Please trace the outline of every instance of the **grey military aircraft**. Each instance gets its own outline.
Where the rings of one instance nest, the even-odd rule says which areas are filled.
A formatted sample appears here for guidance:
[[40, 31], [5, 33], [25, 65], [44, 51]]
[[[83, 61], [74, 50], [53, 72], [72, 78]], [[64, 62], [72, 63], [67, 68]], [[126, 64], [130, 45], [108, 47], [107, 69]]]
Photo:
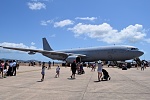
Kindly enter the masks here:
[[50, 46], [46, 39], [47, 38], [43, 38], [43, 50], [32, 49], [20, 48], [11, 47], [1, 46], [0, 47], [7, 49], [17, 50], [21, 51], [28, 52], [28, 54], [30, 54], [41, 53], [41, 54], [54, 60], [60, 60], [65, 61], [69, 63], [74, 62], [72, 61], [81, 62], [90, 62], [102, 60], [103, 61], [123, 61], [137, 58], [143, 55], [144, 53], [137, 48], [133, 46], [118, 45], [108, 46], [95, 47], [81, 48], [66, 50], [62, 50], [54, 51]]

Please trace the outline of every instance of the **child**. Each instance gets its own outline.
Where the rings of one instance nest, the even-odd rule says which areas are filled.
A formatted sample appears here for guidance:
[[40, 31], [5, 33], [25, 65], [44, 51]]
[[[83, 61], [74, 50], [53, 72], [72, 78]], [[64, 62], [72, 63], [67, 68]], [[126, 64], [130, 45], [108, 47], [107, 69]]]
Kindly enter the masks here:
[[59, 77], [60, 68], [58, 64], [58, 67], [56, 69], [56, 73], [55, 78], [57, 78], [57, 75]]
[[41, 75], [42, 73], [42, 77], [41, 81], [44, 81], [45, 71], [46, 67], [45, 66], [45, 62], [43, 62], [42, 66], [42, 70]]

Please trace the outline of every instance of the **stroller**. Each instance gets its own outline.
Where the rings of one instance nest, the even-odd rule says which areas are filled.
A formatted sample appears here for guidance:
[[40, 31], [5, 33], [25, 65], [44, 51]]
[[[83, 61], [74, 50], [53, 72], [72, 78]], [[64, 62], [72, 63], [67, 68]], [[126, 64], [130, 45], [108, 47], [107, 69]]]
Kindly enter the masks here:
[[103, 75], [104, 76], [100, 79], [103, 80], [105, 79], [106, 81], [111, 79], [111, 77], [110, 77], [108, 72], [104, 69], [102, 69]]

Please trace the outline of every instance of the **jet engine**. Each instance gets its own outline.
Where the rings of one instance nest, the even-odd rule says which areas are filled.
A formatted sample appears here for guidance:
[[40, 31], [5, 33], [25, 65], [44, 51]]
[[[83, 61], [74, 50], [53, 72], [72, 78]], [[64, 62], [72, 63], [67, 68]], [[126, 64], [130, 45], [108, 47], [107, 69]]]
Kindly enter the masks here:
[[69, 56], [66, 60], [67, 63], [73, 63], [71, 62], [76, 61], [76, 63], [81, 62], [81, 58], [77, 56]]
[[31, 51], [27, 53], [30, 55], [32, 55], [36, 53], [32, 51]]

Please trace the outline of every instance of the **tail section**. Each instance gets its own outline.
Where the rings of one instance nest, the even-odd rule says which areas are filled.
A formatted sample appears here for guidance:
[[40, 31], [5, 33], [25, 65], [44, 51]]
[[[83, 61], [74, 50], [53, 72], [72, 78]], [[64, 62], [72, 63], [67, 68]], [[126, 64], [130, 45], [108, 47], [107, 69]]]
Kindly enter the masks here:
[[43, 50], [53, 51], [51, 50], [53, 50], [50, 46], [47, 40], [45, 39], [47, 38], [42, 38], [43, 42]]

